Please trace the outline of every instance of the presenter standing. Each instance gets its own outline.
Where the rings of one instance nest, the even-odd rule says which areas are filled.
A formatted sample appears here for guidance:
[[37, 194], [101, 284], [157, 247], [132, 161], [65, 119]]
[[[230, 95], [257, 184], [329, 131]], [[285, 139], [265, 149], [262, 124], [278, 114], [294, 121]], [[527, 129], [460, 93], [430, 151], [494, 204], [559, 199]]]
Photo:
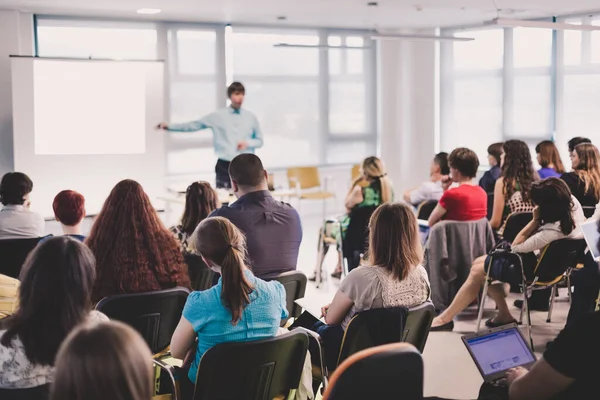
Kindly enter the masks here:
[[227, 95], [231, 102], [230, 106], [218, 110], [198, 120], [185, 123], [175, 124], [160, 123], [157, 128], [169, 131], [180, 132], [193, 132], [205, 129], [212, 129], [214, 138], [214, 147], [218, 160], [215, 167], [216, 179], [216, 187], [230, 189], [231, 185], [228, 171], [231, 160], [236, 156], [243, 153], [254, 153], [255, 149], [263, 146], [263, 136], [257, 118], [253, 113], [241, 108], [245, 94], [245, 87], [239, 82], [234, 82], [227, 88]]

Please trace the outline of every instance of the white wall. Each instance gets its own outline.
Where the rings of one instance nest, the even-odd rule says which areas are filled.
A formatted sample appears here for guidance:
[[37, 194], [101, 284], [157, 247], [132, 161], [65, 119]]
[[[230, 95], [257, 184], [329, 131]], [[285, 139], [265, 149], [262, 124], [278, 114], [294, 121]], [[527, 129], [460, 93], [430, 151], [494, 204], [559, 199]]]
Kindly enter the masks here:
[[437, 106], [436, 53], [436, 43], [432, 41], [404, 41], [380, 41], [378, 51], [379, 102], [380, 106], [379, 115], [381, 156], [385, 163], [398, 197], [406, 190], [417, 185], [422, 181], [428, 179], [429, 166], [435, 153], [435, 141]]
[[0, 176], [7, 172], [12, 171], [14, 167], [13, 142], [12, 101], [10, 55], [34, 55], [33, 27], [33, 15], [30, 13], [24, 13], [16, 11], [4, 11], [0, 10]]

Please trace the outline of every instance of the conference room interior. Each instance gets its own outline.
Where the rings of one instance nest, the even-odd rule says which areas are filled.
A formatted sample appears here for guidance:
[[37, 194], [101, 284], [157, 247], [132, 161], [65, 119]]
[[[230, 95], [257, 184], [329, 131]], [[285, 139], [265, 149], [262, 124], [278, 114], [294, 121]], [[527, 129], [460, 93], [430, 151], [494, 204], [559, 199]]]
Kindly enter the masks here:
[[[431, 160], [438, 153], [466, 147], [474, 151], [479, 160], [475, 183], [489, 170], [488, 145], [517, 139], [528, 145], [535, 169], [539, 169], [535, 145], [546, 140], [554, 142], [567, 171], [571, 170], [568, 140], [580, 136], [599, 144], [600, 106], [600, 10], [591, 0], [520, 0], [382, 0], [376, 1], [316, 0], [294, 3], [271, 0], [233, 0], [208, 2], [152, 0], [62, 1], [0, 0], [0, 175], [18, 170], [32, 178], [31, 209], [45, 217], [44, 235], [62, 236], [62, 226], [55, 218], [51, 201], [60, 190], [76, 190], [85, 196], [87, 214], [82, 224], [82, 235], [87, 236], [110, 191], [121, 179], [134, 179], [143, 186], [165, 227], [178, 225], [185, 206], [186, 189], [192, 182], [207, 181], [215, 188], [215, 153], [210, 129], [193, 132], [161, 132], [156, 124], [192, 121], [228, 105], [227, 87], [236, 80], [246, 86], [243, 108], [255, 114], [264, 135], [264, 146], [255, 150], [269, 176], [269, 187], [276, 199], [290, 203], [300, 214], [303, 235], [296, 268], [308, 277], [315, 275], [319, 258], [320, 231], [326, 218], [338, 219], [347, 212], [344, 202], [367, 157], [378, 156], [393, 186], [394, 202], [404, 202], [403, 194], [430, 179]], [[484, 380], [461, 338], [478, 330], [479, 298], [454, 318], [454, 331], [429, 333], [422, 355], [423, 395], [451, 399], [476, 399]], [[547, 312], [531, 311], [530, 321], [533, 350], [538, 359], [566, 325], [571, 298], [565, 285], [559, 285], [550, 323]], [[331, 277], [339, 260], [334, 242], [322, 261], [322, 282], [308, 281], [302, 301], [306, 308], [317, 309], [331, 302], [343, 280]], [[297, 178], [289, 178], [301, 167], [317, 173], [319, 182], [305, 192], [327, 192], [325, 196], [304, 199]], [[511, 305], [524, 295], [513, 291], [506, 296], [512, 316], [519, 321], [521, 311]], [[489, 297], [483, 311], [483, 320], [497, 315]], [[222, 204], [237, 200], [222, 188], [217, 193]], [[519, 326], [526, 340], [530, 336], [525, 322]]]

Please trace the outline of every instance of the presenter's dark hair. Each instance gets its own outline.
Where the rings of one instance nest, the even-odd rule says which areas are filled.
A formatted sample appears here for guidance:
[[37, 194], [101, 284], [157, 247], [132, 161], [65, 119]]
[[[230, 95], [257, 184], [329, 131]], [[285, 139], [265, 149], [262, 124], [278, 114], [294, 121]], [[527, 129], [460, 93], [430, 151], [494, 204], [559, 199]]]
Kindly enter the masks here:
[[227, 90], [228, 99], [229, 98], [235, 93], [238, 93], [245, 94], [245, 89], [244, 85], [240, 82], [235, 82], [231, 83]]
[[265, 171], [260, 158], [253, 154], [242, 154], [235, 157], [231, 162], [229, 168], [229, 173], [231, 180], [236, 182], [236, 185], [248, 187], [258, 187], [265, 179]]
[[568, 141], [568, 146], [569, 152], [573, 152], [576, 146], [587, 143], [587, 144], [591, 144], [593, 142], [589, 139], [584, 137], [574, 137]]
[[95, 278], [95, 259], [89, 248], [78, 241], [66, 236], [60, 236], [46, 240], [35, 248], [26, 259], [20, 275], [19, 306], [15, 314], [6, 318], [0, 322], [0, 328], [7, 331], [1, 336], [0, 343], [5, 347], [12, 346], [13, 339], [18, 338], [22, 342], [28, 361], [33, 364], [53, 365], [60, 345], [75, 327], [87, 319], [92, 308], [91, 296]]
[[185, 209], [181, 221], [182, 231], [191, 235], [201, 221], [207, 218], [209, 214], [219, 206], [219, 202], [217, 194], [208, 182], [203, 181], [199, 181], [191, 184], [186, 191], [186, 196]]
[[3, 205], [21, 205], [25, 203], [24, 196], [31, 192], [33, 188], [33, 183], [29, 177], [25, 174], [20, 172], [9, 172], [4, 175], [0, 184], [0, 200]]

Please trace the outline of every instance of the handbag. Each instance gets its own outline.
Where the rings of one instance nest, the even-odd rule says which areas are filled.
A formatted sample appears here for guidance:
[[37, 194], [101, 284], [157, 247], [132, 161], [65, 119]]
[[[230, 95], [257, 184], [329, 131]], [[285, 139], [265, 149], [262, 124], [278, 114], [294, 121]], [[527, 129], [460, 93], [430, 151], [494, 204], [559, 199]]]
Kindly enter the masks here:
[[488, 274], [488, 277], [493, 281], [499, 281], [516, 285], [522, 282], [522, 276], [521, 261], [519, 255], [512, 252], [510, 243], [506, 241], [501, 241], [489, 252], [485, 262], [485, 269]]

